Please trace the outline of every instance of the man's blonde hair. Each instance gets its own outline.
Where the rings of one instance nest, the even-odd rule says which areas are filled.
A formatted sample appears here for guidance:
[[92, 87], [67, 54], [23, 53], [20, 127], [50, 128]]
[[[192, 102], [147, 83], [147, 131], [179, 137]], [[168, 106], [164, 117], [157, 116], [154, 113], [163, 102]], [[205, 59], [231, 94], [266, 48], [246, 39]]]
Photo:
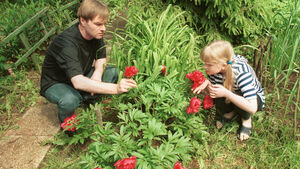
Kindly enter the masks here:
[[104, 20], [108, 20], [109, 13], [108, 8], [106, 5], [98, 0], [83, 0], [83, 2], [81, 3], [77, 13], [77, 15], [80, 21], [80, 17], [81, 17], [86, 20], [90, 20], [94, 19], [94, 17], [98, 16]]
[[[234, 78], [232, 69], [233, 57], [235, 53], [234, 54], [234, 50], [230, 42], [222, 40], [217, 40], [212, 42], [205, 47], [204, 48], [201, 53], [201, 59], [205, 62], [213, 62], [219, 64], [226, 64], [225, 70], [226, 72], [225, 76], [224, 87], [231, 91], [233, 90], [234, 82]], [[227, 103], [230, 101], [226, 100]]]

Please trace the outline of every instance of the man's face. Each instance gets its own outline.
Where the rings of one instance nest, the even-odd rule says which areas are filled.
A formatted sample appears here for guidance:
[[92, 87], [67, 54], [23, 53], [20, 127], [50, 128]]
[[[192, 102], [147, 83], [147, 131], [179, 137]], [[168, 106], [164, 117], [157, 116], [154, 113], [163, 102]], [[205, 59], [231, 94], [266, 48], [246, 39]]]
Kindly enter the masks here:
[[100, 39], [102, 38], [104, 33], [106, 30], [105, 24], [107, 23], [107, 20], [102, 19], [101, 17], [97, 15], [97, 16], [90, 20], [81, 19], [81, 22], [85, 31], [87, 37], [84, 37], [88, 40], [93, 39]]

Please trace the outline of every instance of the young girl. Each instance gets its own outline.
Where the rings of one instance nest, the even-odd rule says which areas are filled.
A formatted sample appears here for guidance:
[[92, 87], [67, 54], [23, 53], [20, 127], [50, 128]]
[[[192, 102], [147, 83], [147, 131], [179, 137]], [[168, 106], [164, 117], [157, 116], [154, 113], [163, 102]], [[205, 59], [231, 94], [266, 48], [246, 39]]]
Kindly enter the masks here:
[[200, 86], [193, 91], [193, 92], [198, 94], [207, 87], [210, 95], [214, 100], [216, 107], [217, 120], [216, 125], [218, 129], [222, 128], [225, 122], [229, 122], [235, 115], [239, 115], [241, 118], [241, 123], [238, 132], [238, 136], [240, 140], [247, 140], [251, 134], [252, 126], [252, 122], [251, 115], [263, 108], [265, 99], [263, 90], [252, 68], [244, 57], [235, 54], [232, 46], [228, 41], [218, 40], [207, 45], [201, 52], [201, 58], [204, 63], [204, 68], [208, 76], [209, 81], [207, 80]]

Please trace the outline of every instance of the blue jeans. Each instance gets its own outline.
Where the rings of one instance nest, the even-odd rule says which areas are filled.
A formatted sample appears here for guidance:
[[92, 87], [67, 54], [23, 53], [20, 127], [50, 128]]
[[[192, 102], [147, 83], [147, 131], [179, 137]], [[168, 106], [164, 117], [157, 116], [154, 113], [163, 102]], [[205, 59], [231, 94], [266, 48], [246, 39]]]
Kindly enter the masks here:
[[[45, 91], [45, 95], [46, 99], [52, 103], [57, 104], [58, 112], [58, 116], [61, 123], [64, 122], [64, 119], [71, 116], [74, 112], [82, 103], [83, 102], [89, 100], [94, 99], [100, 96], [100, 94], [96, 94], [93, 96], [89, 95], [91, 94], [86, 92], [76, 90], [74, 87], [65, 83], [56, 83], [50, 87]], [[117, 83], [118, 79], [118, 72], [116, 68], [111, 66], [107, 66], [107, 67], [104, 71], [102, 78], [102, 81], [105, 82], [113, 83]], [[94, 71], [94, 69], [93, 69], [85, 76], [90, 77], [91, 77]]]

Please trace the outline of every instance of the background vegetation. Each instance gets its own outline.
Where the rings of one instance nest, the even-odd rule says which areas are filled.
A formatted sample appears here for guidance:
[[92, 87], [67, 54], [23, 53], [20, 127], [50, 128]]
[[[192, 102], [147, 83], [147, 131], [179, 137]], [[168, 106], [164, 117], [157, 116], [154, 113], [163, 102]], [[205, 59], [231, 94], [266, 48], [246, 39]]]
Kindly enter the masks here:
[[[112, 164], [119, 159], [134, 155], [138, 156], [138, 168], [170, 168], [178, 160], [182, 161], [187, 168], [267, 168], [297, 168], [299, 164], [299, 105], [300, 89], [299, 74], [300, 2], [296, 0], [281, 1], [277, 0], [243, 0], [231, 1], [207, 0], [125, 1], [106, 0], [111, 10], [112, 20], [122, 11], [127, 10], [127, 23], [123, 34], [114, 33], [114, 38], [107, 42], [111, 47], [111, 64], [117, 65], [121, 71], [126, 66], [136, 65], [140, 71], [136, 79], [139, 84], [139, 88], [125, 95], [117, 96], [112, 96], [113, 103], [106, 105], [104, 116], [104, 128], [98, 125], [96, 111], [103, 108], [104, 97], [89, 107], [83, 107], [79, 117], [78, 134], [71, 138], [59, 133], [55, 140], [49, 141], [54, 147], [43, 163], [43, 168], [85, 168], [102, 167], [111, 168]], [[253, 64], [265, 89], [266, 99], [266, 106], [264, 110], [254, 115], [254, 128], [252, 136], [247, 142], [240, 142], [236, 137], [236, 132], [238, 125], [236, 121], [231, 125], [227, 125], [220, 131], [216, 130], [214, 124], [214, 110], [208, 111], [201, 110], [201, 114], [186, 116], [185, 109], [191, 96], [188, 81], [184, 78], [185, 74], [195, 69], [202, 70], [202, 64], [198, 56], [201, 48], [214, 39], [225, 39], [230, 41], [236, 46], [235, 50], [240, 54], [246, 56]], [[0, 115], [1, 119], [0, 130], [4, 131], [13, 126], [16, 117], [29, 107], [35, 105], [39, 100], [38, 92], [39, 74], [32, 70], [30, 59], [15, 70], [16, 77], [9, 76], [6, 72], [7, 63], [16, 61], [22, 50], [17, 39], [9, 45], [0, 48], [1, 86], [12, 86], [0, 92], [1, 98]], [[54, 10], [66, 2], [62, 1], [16, 1], [4, 1], [0, 8], [2, 14], [8, 15], [7, 19], [1, 20], [0, 38], [5, 37], [28, 18], [41, 9], [46, 6]], [[54, 16], [56, 24], [61, 25], [64, 19], [63, 14], [59, 13]], [[38, 28], [33, 28], [31, 33], [33, 38], [39, 38]], [[162, 76], [160, 71], [163, 65], [167, 65], [166, 77]], [[15, 26], [10, 20], [16, 19]], [[41, 54], [46, 48], [40, 48]], [[22, 15], [15, 11], [23, 11]], [[76, 13], [74, 8], [70, 13]]]

